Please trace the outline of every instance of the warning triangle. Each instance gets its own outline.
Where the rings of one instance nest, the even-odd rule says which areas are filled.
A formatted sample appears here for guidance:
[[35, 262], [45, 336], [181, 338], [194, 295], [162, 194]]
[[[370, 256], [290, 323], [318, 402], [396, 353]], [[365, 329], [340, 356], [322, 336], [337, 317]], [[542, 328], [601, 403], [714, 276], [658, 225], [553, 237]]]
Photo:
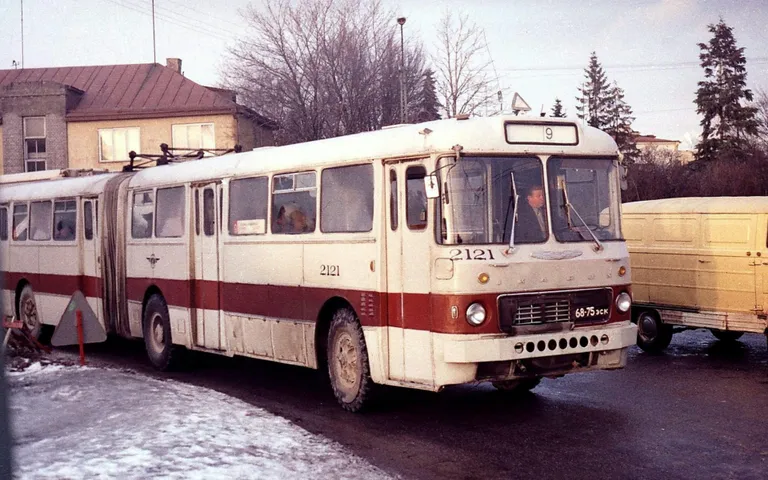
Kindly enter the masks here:
[[72, 296], [68, 305], [63, 313], [51, 339], [52, 346], [74, 345], [78, 343], [76, 312], [79, 309], [82, 313], [82, 319], [84, 343], [97, 343], [106, 341], [107, 336], [104, 328], [81, 292], [78, 290]]
[[516, 112], [527, 112], [531, 110], [531, 108], [523, 98], [515, 91], [512, 102], [512, 110]]

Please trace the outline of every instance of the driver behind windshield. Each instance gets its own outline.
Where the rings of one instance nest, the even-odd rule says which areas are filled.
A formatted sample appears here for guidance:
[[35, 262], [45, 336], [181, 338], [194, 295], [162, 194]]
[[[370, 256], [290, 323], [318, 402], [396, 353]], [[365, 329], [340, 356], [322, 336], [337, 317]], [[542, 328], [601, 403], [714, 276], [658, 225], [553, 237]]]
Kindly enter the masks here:
[[526, 198], [526, 202], [522, 202], [518, 207], [517, 218], [517, 223], [515, 231], [515, 243], [535, 243], [544, 242], [547, 237], [547, 214], [545, 206], [545, 197], [542, 185], [533, 185], [528, 188]]

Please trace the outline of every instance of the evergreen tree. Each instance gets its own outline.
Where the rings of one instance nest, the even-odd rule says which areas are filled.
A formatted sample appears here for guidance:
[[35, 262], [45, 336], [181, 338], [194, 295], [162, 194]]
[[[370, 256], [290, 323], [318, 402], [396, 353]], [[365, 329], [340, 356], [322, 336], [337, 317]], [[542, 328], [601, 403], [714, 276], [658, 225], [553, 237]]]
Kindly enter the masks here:
[[422, 77], [421, 86], [419, 97], [419, 102], [417, 106], [416, 121], [421, 122], [440, 119], [439, 111], [440, 105], [437, 96], [434, 76], [434, 72], [430, 69], [426, 69]]
[[562, 118], [566, 116], [566, 113], [559, 98], [556, 98], [554, 104], [552, 108], [552, 117]]
[[624, 101], [624, 91], [614, 82], [609, 92], [609, 102], [606, 107], [608, 123], [601, 127], [607, 133], [612, 136], [617, 145], [619, 150], [624, 156], [625, 165], [634, 163], [640, 153], [636, 146], [634, 132], [631, 125], [634, 120], [631, 107]]
[[603, 128], [609, 121], [607, 109], [611, 101], [609, 85], [604, 71], [598, 60], [595, 52], [591, 53], [589, 65], [585, 70], [585, 81], [579, 89], [580, 96], [575, 99], [580, 103], [576, 106], [578, 118], [586, 120], [589, 125], [598, 128]]
[[703, 128], [701, 140], [697, 147], [696, 160], [714, 160], [726, 153], [733, 158], [743, 158], [748, 138], [757, 134], [756, 108], [752, 106], [743, 106], [740, 100], [752, 101], [752, 92], [746, 88], [746, 74], [744, 48], [737, 47], [732, 28], [721, 19], [717, 25], [710, 24], [707, 29], [714, 35], [707, 44], [699, 43], [701, 64], [705, 74], [705, 80], [699, 82], [695, 101], [698, 113], [704, 116], [700, 124]]

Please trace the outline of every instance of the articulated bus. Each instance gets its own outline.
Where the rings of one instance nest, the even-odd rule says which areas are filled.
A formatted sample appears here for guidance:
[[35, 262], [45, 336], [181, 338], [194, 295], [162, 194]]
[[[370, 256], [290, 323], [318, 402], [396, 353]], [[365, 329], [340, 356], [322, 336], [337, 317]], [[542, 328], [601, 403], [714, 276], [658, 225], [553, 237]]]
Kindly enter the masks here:
[[252, 357], [327, 370], [335, 397], [346, 410], [357, 411], [365, 405], [375, 383], [437, 391], [449, 385], [488, 381], [502, 391], [522, 391], [534, 388], [542, 377], [557, 377], [571, 372], [623, 368], [637, 333], [630, 321], [631, 294], [628, 255], [621, 231], [619, 161], [616, 145], [607, 134], [571, 121], [500, 116], [489, 118], [461, 118], [392, 127], [373, 132], [123, 172], [25, 181], [24, 174], [3, 176], [0, 197], [2, 261], [6, 315], [16, 315], [37, 335], [56, 324], [74, 291], [81, 291], [109, 333], [144, 340], [151, 363], [160, 370], [172, 367], [182, 349]]

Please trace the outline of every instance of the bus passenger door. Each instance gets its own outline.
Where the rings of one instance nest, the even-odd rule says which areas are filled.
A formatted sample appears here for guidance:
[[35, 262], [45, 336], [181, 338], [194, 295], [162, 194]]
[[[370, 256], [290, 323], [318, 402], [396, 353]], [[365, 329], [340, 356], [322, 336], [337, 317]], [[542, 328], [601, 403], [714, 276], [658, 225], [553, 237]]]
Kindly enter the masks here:
[[420, 163], [386, 165], [388, 203], [387, 236], [387, 282], [389, 357], [389, 379], [430, 384], [433, 378], [429, 291], [430, 287], [430, 244], [432, 232], [427, 212], [427, 200], [424, 188], [425, 167]]
[[192, 294], [194, 313], [193, 325], [194, 329], [194, 342], [196, 346], [219, 350], [227, 347], [222, 340], [223, 334], [220, 321], [219, 246], [220, 225], [219, 192], [221, 188], [221, 184], [209, 184], [193, 188], [194, 234], [194, 241]]
[[102, 306], [103, 294], [100, 281], [102, 274], [101, 260], [100, 256], [101, 250], [100, 233], [98, 229], [98, 200], [94, 198], [85, 198], [81, 200], [82, 223], [83, 227], [81, 235], [83, 253], [80, 288], [84, 296], [99, 319], [104, 322]]

